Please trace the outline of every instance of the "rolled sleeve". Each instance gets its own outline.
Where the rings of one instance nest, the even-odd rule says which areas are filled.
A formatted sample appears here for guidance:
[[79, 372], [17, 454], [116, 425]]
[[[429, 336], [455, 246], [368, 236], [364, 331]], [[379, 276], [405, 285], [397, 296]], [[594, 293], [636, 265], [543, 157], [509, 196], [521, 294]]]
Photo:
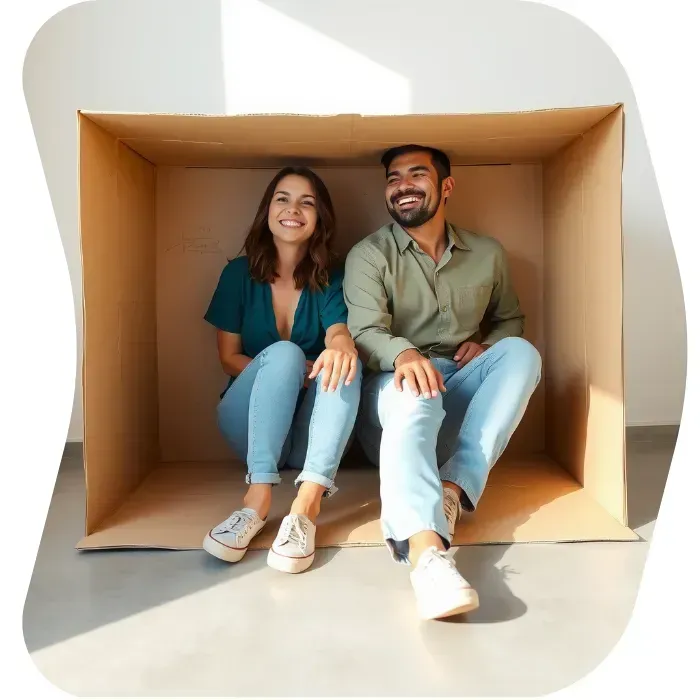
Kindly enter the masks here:
[[345, 301], [348, 311], [348, 328], [360, 352], [365, 356], [368, 370], [393, 371], [395, 358], [407, 349], [417, 349], [408, 339], [391, 335], [392, 316], [388, 309], [388, 299], [381, 272], [369, 246], [360, 243], [351, 250], [346, 259], [343, 287]]
[[220, 276], [219, 281], [204, 317], [206, 321], [218, 329], [230, 333], [237, 334], [241, 333], [243, 299], [242, 282], [247, 269], [247, 263], [245, 259], [238, 258], [231, 261], [225, 266]]

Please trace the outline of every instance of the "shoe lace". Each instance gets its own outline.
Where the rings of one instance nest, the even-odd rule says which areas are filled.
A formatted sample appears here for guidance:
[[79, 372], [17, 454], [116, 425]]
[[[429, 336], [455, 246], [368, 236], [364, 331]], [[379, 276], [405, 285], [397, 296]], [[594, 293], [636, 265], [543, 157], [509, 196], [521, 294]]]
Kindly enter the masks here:
[[459, 504], [456, 495], [449, 490], [446, 490], [444, 501], [444, 506], [448, 519], [452, 522], [457, 520], [459, 513]]
[[448, 577], [463, 585], [464, 579], [457, 569], [454, 562], [446, 552], [435, 550], [432, 557], [429, 558], [425, 566], [427, 572], [433, 580]]
[[289, 516], [284, 522], [280, 532], [280, 540], [284, 542], [289, 542], [296, 545], [302, 550], [306, 549], [308, 534], [308, 530], [306, 521], [299, 517]]
[[254, 520], [253, 515], [242, 511], [237, 511], [231, 515], [228, 519], [217, 528], [217, 532], [221, 533], [228, 532], [238, 535], [244, 536], [250, 529], [253, 525]]

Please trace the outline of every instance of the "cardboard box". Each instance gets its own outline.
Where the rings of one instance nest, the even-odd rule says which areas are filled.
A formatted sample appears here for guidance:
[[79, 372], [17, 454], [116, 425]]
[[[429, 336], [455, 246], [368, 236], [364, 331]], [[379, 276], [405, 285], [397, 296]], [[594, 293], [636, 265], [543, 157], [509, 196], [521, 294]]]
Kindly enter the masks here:
[[[215, 424], [215, 408], [225, 382], [216, 352], [215, 332], [202, 318], [226, 260], [238, 254], [263, 191], [277, 168], [296, 162], [313, 166], [329, 186], [339, 218], [341, 253], [389, 220], [383, 200], [384, 173], [377, 160], [385, 147], [406, 142], [428, 143], [444, 149], [452, 159], [457, 188], [447, 210], [452, 223], [502, 240], [509, 254], [514, 280], [526, 317], [526, 337], [541, 351], [545, 375], [506, 454], [495, 467], [478, 510], [460, 523], [454, 543], [636, 539], [626, 526], [625, 431], [623, 391], [621, 185], [623, 154], [623, 106], [612, 105], [522, 113], [383, 116], [228, 116], [79, 113], [79, 183], [84, 305], [84, 452], [87, 493], [86, 535], [78, 548], [132, 547], [199, 548], [206, 531], [240, 505], [245, 467], [235, 463]], [[318, 534], [318, 545], [383, 545], [379, 526], [378, 475], [354, 451], [340, 466], [337, 495], [325, 503]], [[289, 506], [294, 473], [285, 473], [286, 484], [275, 491], [274, 521]], [[268, 547], [277, 530], [274, 522], [254, 546]]]

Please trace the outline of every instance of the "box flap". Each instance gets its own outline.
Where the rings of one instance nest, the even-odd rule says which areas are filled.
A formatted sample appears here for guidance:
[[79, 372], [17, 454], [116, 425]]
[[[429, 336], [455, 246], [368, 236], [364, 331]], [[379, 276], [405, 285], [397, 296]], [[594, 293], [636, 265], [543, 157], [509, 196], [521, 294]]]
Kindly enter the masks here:
[[292, 161], [312, 162], [317, 165], [340, 166], [376, 165], [382, 151], [391, 146], [408, 142], [425, 143], [445, 149], [455, 165], [491, 163], [535, 162], [551, 155], [615, 110], [616, 106], [589, 107], [492, 114], [439, 114], [382, 116], [340, 115], [242, 115], [220, 116], [164, 114], [134, 114], [87, 112], [82, 113], [154, 164], [208, 167], [277, 167]]
[[[464, 515], [455, 532], [454, 545], [524, 542], [625, 541], [638, 539], [634, 532], [621, 525], [563, 470], [545, 458], [504, 462], [495, 467], [477, 513]], [[78, 549], [125, 548], [201, 549], [204, 533], [230, 515], [231, 504], [240, 502], [246, 489], [243, 466], [229, 463], [206, 462], [163, 465], [153, 471], [139, 489], [97, 532], [78, 543]], [[323, 507], [318, 523], [317, 546], [385, 546], [380, 524], [378, 471], [345, 463], [339, 473], [339, 492]], [[279, 488], [265, 530], [253, 541], [251, 549], [269, 549], [295, 490], [290, 477]]]

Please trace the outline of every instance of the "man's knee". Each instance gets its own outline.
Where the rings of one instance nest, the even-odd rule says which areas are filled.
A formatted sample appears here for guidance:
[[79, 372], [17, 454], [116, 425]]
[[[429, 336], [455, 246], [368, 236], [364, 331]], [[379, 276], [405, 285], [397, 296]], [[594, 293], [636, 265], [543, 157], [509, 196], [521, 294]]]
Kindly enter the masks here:
[[405, 379], [399, 392], [393, 382], [384, 387], [379, 396], [379, 415], [381, 422], [384, 427], [390, 422], [395, 421], [418, 420], [424, 420], [441, 422], [445, 415], [443, 407], [443, 398], [441, 392], [434, 398], [427, 399], [420, 395], [416, 397], [412, 392]]
[[494, 350], [498, 350], [499, 354], [507, 361], [508, 365], [519, 371], [533, 375], [538, 381], [541, 375], [542, 365], [542, 360], [539, 351], [528, 341], [521, 337], [509, 337], [501, 340], [494, 346]]

